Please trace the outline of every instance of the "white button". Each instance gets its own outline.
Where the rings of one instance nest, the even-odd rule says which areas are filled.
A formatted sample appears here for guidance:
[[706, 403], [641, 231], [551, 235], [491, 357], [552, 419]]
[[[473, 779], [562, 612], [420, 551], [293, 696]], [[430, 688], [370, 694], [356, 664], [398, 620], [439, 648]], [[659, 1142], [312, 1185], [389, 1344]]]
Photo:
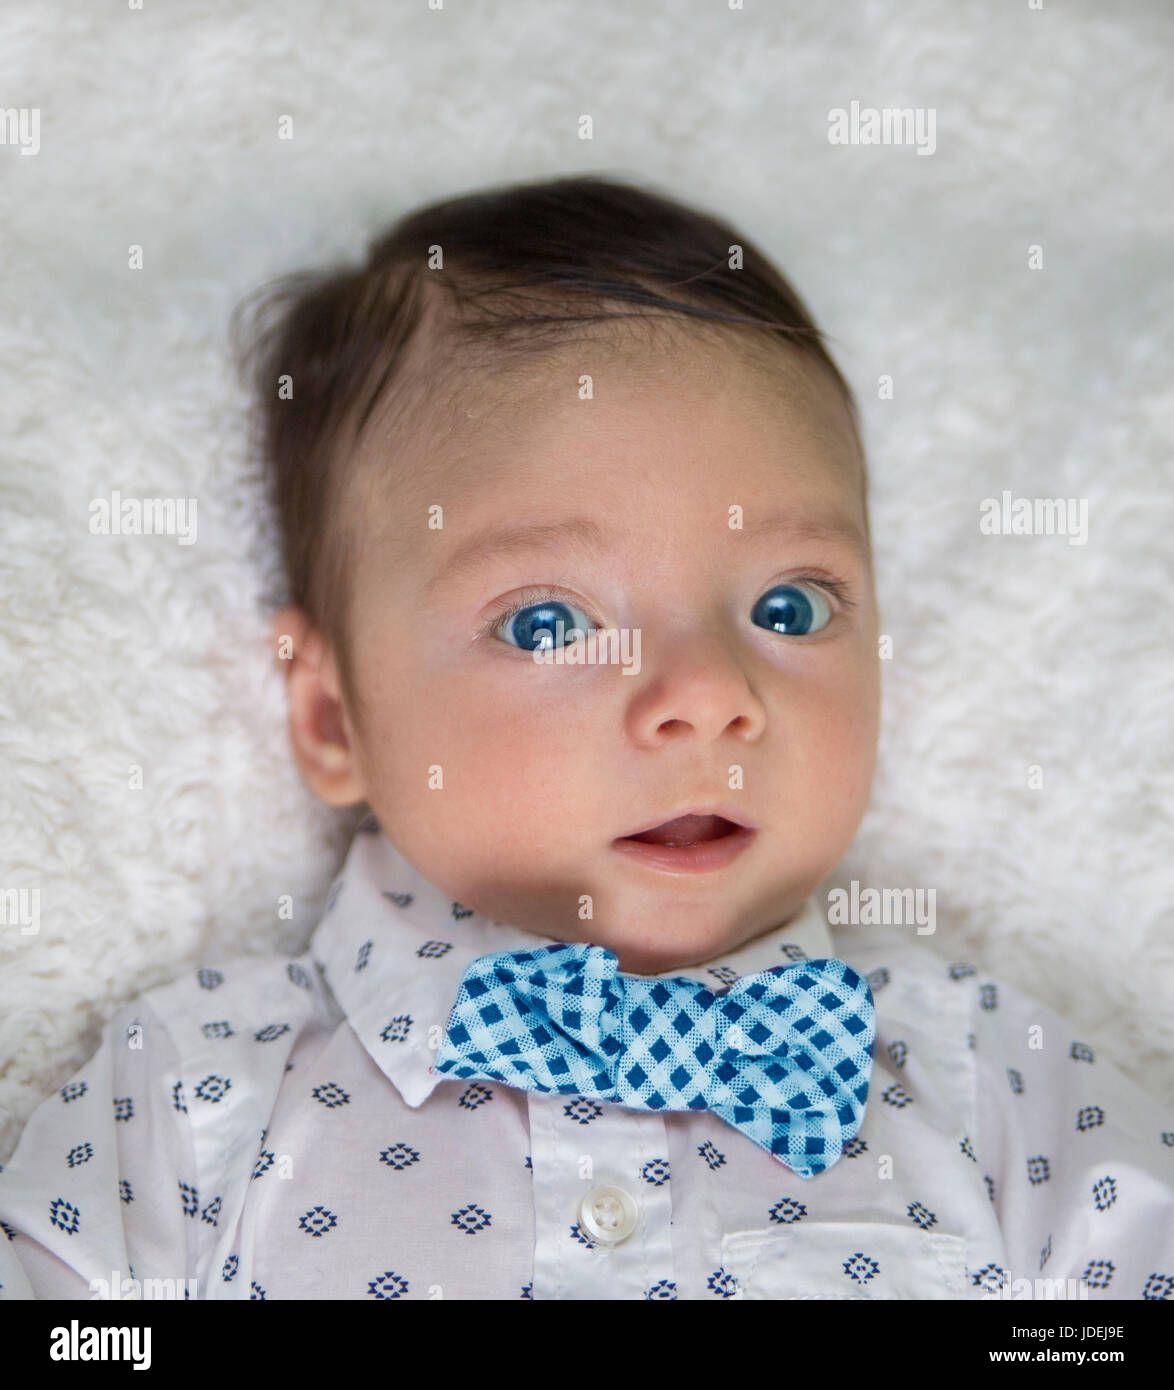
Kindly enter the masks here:
[[628, 1238], [636, 1227], [638, 1212], [635, 1201], [629, 1193], [622, 1189], [610, 1186], [599, 1186], [587, 1192], [580, 1203], [578, 1223], [591, 1241], [609, 1245], [617, 1244]]

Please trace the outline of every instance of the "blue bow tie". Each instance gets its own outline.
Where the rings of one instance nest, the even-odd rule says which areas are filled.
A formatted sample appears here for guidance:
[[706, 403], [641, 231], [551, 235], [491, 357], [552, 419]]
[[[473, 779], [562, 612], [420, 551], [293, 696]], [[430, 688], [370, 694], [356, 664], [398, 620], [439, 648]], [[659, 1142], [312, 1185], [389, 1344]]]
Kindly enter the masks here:
[[616, 954], [598, 945], [565, 942], [527, 951], [500, 952], [475, 958], [466, 970], [432, 1071], [457, 1077], [498, 1080], [517, 1089], [597, 1097], [636, 1109], [711, 1110], [806, 1179], [834, 1164], [863, 1121], [871, 1073], [876, 1016], [868, 983], [842, 959], [824, 958], [775, 967], [744, 977], [719, 994], [688, 978], [654, 979], [619, 973]]

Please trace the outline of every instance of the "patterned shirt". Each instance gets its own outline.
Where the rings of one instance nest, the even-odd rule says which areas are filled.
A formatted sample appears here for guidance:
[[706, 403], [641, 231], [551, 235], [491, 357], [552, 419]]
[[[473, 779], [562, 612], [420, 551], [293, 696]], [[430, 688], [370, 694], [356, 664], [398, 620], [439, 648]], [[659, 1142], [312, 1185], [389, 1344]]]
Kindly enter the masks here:
[[112, 1016], [95, 1057], [34, 1112], [0, 1181], [0, 1298], [183, 1297], [223, 1299], [988, 1299], [1038, 1297], [1174, 1300], [1174, 1121], [1046, 1006], [893, 930], [830, 928], [812, 899], [793, 921], [707, 964], [667, 972], [720, 990], [741, 976], [804, 958], [840, 957], [866, 976], [875, 997], [877, 1037], [863, 1128], [830, 1170], [804, 1180], [710, 1111], [652, 1111], [434, 1074], [430, 1069], [468, 961], [489, 952], [532, 949], [553, 940], [486, 919], [450, 899], [413, 869], [369, 817], [356, 836], [307, 951], [297, 958], [247, 957], [200, 969], [142, 995]]

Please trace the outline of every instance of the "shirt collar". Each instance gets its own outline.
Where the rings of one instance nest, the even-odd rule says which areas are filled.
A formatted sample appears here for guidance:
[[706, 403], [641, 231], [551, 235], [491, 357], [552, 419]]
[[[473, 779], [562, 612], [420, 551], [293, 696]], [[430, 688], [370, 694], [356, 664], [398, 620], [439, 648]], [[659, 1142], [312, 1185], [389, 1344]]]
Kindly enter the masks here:
[[[408, 862], [369, 815], [359, 826], [343, 866], [330, 889], [323, 916], [311, 938], [309, 951], [361, 1042], [410, 1107], [419, 1107], [444, 1077], [430, 1071], [467, 965], [480, 955], [556, 944], [555, 939], [489, 920], [445, 895]], [[742, 976], [804, 958], [815, 959], [834, 956], [828, 926], [811, 898], [790, 922], [728, 953], [701, 964], [665, 971], [651, 978], [685, 977], [718, 991]]]

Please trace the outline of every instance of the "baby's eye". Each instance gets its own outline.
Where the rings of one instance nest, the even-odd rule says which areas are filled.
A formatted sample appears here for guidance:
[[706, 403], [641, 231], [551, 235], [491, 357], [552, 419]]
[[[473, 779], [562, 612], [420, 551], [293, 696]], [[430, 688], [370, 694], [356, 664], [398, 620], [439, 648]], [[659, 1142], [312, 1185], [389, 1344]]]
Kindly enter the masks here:
[[[566, 645], [583, 638], [592, 627], [591, 620], [580, 609], [558, 600], [546, 600], [513, 609], [496, 625], [495, 630], [506, 641], [527, 651], [532, 651]], [[576, 613], [583, 618], [582, 622], [576, 621]]]
[[831, 619], [832, 611], [829, 602], [818, 588], [808, 584], [784, 583], [773, 587], [759, 599], [752, 610], [751, 619], [758, 625], [785, 635], [803, 635], [823, 629]]

